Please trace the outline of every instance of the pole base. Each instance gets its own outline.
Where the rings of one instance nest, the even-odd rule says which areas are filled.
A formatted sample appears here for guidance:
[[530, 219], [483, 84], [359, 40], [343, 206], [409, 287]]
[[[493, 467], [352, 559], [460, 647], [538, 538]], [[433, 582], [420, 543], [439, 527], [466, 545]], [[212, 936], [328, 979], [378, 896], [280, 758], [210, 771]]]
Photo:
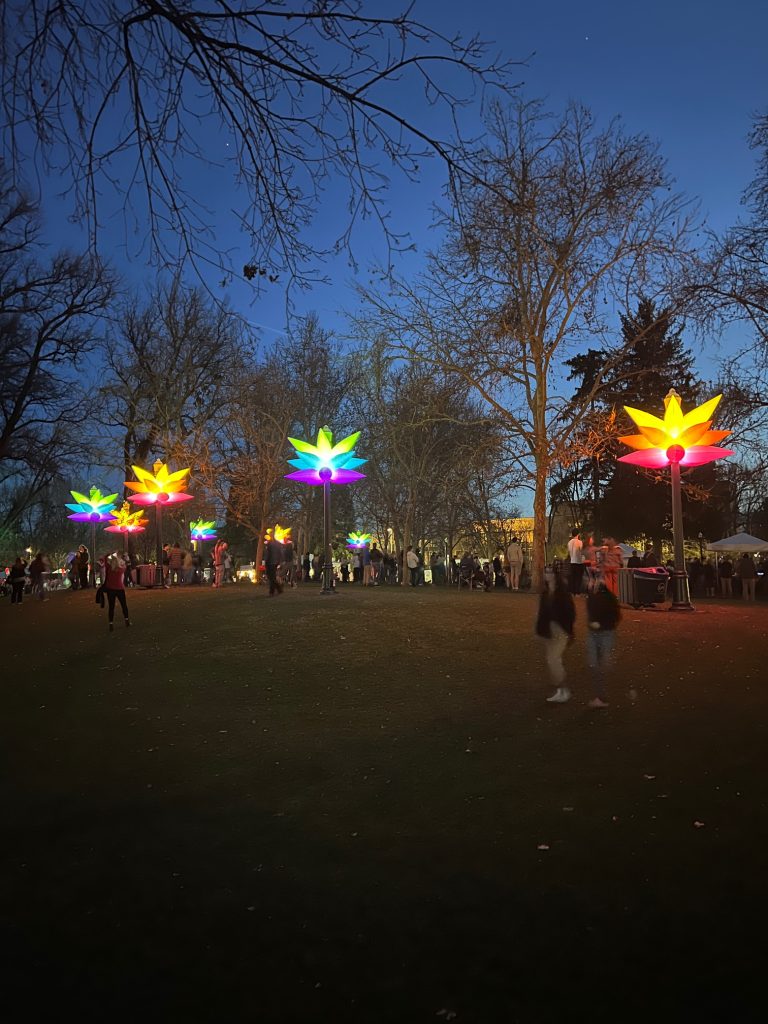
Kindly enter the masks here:
[[672, 599], [671, 610], [676, 611], [695, 611], [695, 608], [691, 602], [690, 595], [688, 573], [684, 570], [677, 570], [672, 573], [670, 583], [671, 581]]

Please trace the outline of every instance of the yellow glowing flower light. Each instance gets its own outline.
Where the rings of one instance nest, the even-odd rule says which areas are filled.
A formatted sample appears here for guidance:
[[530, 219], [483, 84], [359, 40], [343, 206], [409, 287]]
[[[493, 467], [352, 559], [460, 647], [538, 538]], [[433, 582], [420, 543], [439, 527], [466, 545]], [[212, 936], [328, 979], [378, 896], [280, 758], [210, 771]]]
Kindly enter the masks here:
[[276, 524], [274, 529], [270, 528], [266, 531], [265, 541], [268, 542], [274, 539], [283, 544], [291, 543], [291, 527], [284, 528], [279, 525], [281, 524]]
[[130, 501], [137, 504], [148, 505], [155, 504], [162, 505], [173, 504], [193, 499], [192, 495], [184, 493], [184, 489], [187, 484], [190, 470], [185, 469], [170, 473], [166, 464], [159, 461], [154, 464], [152, 473], [137, 466], [131, 466], [138, 480], [125, 482], [125, 486], [136, 493], [130, 497]]
[[681, 407], [680, 396], [671, 389], [664, 400], [665, 411], [663, 420], [642, 410], [625, 407], [627, 413], [638, 427], [641, 433], [620, 437], [620, 441], [636, 451], [621, 457], [618, 461], [653, 469], [664, 468], [672, 463], [687, 468], [701, 465], [735, 454], [730, 450], [716, 446], [732, 432], [728, 430], [711, 430], [712, 416], [723, 395], [719, 395], [684, 414]]
[[143, 532], [149, 521], [143, 517], [144, 513], [141, 509], [134, 512], [130, 510], [129, 502], [125, 501], [120, 509], [112, 512], [112, 520], [109, 526], [106, 527], [106, 532], [117, 533], [134, 533]]

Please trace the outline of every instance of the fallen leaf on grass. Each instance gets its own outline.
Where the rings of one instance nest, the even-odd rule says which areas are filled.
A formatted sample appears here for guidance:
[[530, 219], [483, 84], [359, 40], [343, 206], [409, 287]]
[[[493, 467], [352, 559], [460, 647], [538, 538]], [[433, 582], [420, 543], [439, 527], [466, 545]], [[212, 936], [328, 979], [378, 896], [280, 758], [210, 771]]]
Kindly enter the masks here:
[[695, 820], [693, 823], [694, 827], [698, 829], [705, 827], [705, 823], [701, 821]]
[[544, 843], [537, 845], [537, 850], [542, 851], [548, 851], [551, 847], [547, 844], [542, 844]]
[[657, 776], [650, 774], [645, 774], [644, 773], [643, 778], [647, 780], [655, 780]]

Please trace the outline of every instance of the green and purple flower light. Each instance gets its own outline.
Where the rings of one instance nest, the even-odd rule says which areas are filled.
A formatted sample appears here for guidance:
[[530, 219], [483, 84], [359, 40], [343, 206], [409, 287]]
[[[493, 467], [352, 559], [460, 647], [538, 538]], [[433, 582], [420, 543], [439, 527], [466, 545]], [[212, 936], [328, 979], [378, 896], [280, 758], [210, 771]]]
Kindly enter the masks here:
[[354, 446], [360, 436], [359, 431], [346, 437], [334, 445], [332, 431], [327, 427], [322, 427], [318, 432], [316, 444], [293, 438], [287, 438], [297, 453], [297, 458], [288, 460], [289, 464], [296, 467], [296, 471], [286, 474], [286, 478], [313, 485], [321, 485], [327, 482], [335, 484], [346, 484], [365, 478], [365, 474], [358, 472], [356, 468], [368, 461], [355, 456]]
[[217, 540], [217, 534], [215, 530], [216, 525], [216, 521], [206, 521], [201, 520], [190, 522], [190, 536], [193, 541], [203, 542]]
[[351, 549], [359, 551], [366, 547], [372, 541], [372, 535], [365, 533], [350, 532], [349, 536], [347, 539], [346, 546]]
[[66, 503], [66, 507], [72, 510], [74, 514], [67, 515], [69, 519], [78, 522], [89, 522], [94, 524], [111, 520], [117, 494], [102, 495], [98, 488], [90, 487], [89, 497], [75, 490], [70, 491], [76, 503]]

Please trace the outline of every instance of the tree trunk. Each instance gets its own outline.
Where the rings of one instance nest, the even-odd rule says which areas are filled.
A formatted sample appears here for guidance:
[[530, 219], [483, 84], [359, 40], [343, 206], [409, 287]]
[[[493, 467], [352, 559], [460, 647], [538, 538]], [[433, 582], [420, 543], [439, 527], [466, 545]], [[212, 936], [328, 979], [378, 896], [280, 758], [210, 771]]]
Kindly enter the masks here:
[[536, 460], [535, 488], [533, 509], [534, 513], [532, 583], [532, 589], [538, 592], [543, 589], [544, 579], [547, 528], [547, 498], [548, 466], [538, 454]]

